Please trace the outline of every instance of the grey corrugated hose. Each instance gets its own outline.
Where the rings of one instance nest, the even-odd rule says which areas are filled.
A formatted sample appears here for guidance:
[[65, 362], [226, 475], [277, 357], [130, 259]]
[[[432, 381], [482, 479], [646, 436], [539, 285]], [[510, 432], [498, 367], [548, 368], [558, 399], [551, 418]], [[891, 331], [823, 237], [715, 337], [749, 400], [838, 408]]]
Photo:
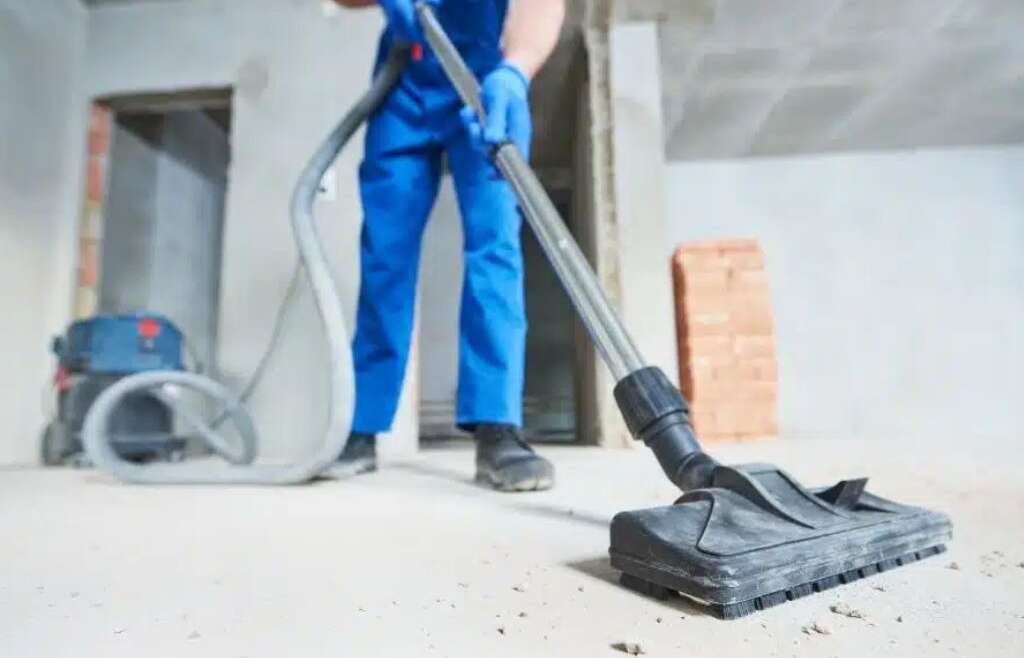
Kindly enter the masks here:
[[[258, 439], [253, 422], [238, 396], [219, 383], [200, 374], [174, 371], [155, 371], [128, 376], [105, 390], [92, 405], [83, 425], [83, 442], [88, 456], [97, 467], [124, 481], [149, 484], [237, 484], [282, 485], [303, 483], [329, 471], [344, 448], [349, 434], [354, 406], [354, 379], [349, 335], [335, 283], [314, 222], [313, 205], [323, 175], [355, 132], [380, 105], [399, 79], [408, 57], [408, 48], [396, 47], [392, 51], [370, 87], [317, 150], [303, 171], [293, 193], [291, 205], [292, 228], [305, 274], [311, 288], [324, 331], [329, 356], [330, 390], [327, 423], [323, 440], [315, 452], [300, 462], [287, 465], [253, 464], [258, 450]], [[216, 432], [217, 422], [208, 424], [178, 407], [179, 413], [187, 413], [186, 419], [212, 450], [231, 464], [227, 465], [211, 460], [180, 464], [137, 464], [121, 459], [111, 446], [109, 424], [112, 412], [128, 394], [147, 390], [173, 405], [175, 387], [193, 390], [218, 401], [236, 428], [239, 438], [230, 440]]]

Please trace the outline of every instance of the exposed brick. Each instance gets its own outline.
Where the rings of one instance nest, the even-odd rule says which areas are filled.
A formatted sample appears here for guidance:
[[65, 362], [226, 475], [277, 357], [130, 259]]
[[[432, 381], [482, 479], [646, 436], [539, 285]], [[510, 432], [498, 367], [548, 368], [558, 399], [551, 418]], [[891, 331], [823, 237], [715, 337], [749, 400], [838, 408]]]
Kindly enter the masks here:
[[763, 296], [767, 294], [768, 288], [768, 280], [766, 272], [762, 270], [746, 269], [735, 269], [730, 271], [729, 282], [729, 290], [743, 294]]
[[773, 402], [777, 399], [776, 382], [746, 381], [738, 379], [728, 380], [716, 379], [708, 382], [695, 381], [695, 388], [693, 396], [693, 401], [698, 404], [706, 400], [727, 403], [738, 401], [749, 402]]
[[109, 130], [110, 125], [112, 118], [112, 111], [105, 106], [95, 102], [90, 109], [90, 116], [89, 127], [90, 131], [100, 131]]
[[717, 432], [717, 428], [714, 414], [710, 412], [705, 412], [693, 410], [690, 417], [695, 430], [699, 437], [704, 437]]
[[728, 259], [732, 267], [737, 270], [748, 270], [759, 271], [764, 269], [765, 265], [764, 258], [760, 251], [755, 251], [751, 252], [732, 252], [728, 254]]
[[79, 253], [78, 284], [83, 287], [93, 287], [97, 285], [99, 278], [99, 246], [97, 242], [92, 240], [84, 240], [80, 242]]
[[769, 358], [774, 357], [774, 348], [772, 336], [766, 334], [758, 335], [752, 335], [748, 334], [735, 336], [734, 341], [735, 354], [739, 357], [744, 359], [755, 358]]
[[763, 335], [770, 336], [773, 332], [772, 317], [760, 304], [753, 306], [736, 305], [730, 312], [730, 327], [736, 335]]
[[98, 204], [102, 203], [105, 185], [105, 180], [103, 164], [101, 159], [97, 157], [90, 157], [88, 161], [86, 186], [87, 190], [87, 202]]
[[110, 141], [109, 133], [105, 131], [101, 132], [90, 131], [88, 138], [88, 154], [91, 156], [106, 157], [109, 151]]
[[720, 403], [715, 406], [715, 416], [716, 430], [741, 435], [747, 435], [752, 438], [772, 435], [775, 427], [774, 414], [774, 405], [761, 403]]
[[727, 356], [731, 362], [736, 353], [733, 339], [729, 336], [701, 336], [691, 335], [685, 340], [679, 353], [698, 357]]
[[720, 312], [713, 313], [696, 313], [689, 316], [690, 320], [688, 327], [688, 334], [693, 337], [723, 335], [731, 335], [732, 320], [729, 314]]
[[98, 240], [101, 238], [102, 226], [102, 213], [98, 204], [92, 203], [87, 203], [83, 211], [79, 240]]
[[774, 381], [774, 379], [768, 380], [764, 379], [758, 361], [765, 362], [769, 359], [737, 359], [731, 364], [719, 366], [713, 369], [713, 381], [722, 382], [749, 382]]
[[733, 266], [731, 260], [716, 252], [683, 252], [681, 255], [681, 262], [688, 272], [726, 270]]
[[712, 440], [742, 440], [776, 435], [777, 369], [774, 355], [773, 330], [769, 281], [764, 269], [764, 260], [756, 241], [740, 239], [706, 241], [684, 244], [675, 254], [672, 261], [679, 349], [680, 384], [684, 394], [691, 399], [694, 426], [702, 438]]
[[757, 380], [762, 381], [767, 381], [776, 382], [778, 378], [777, 363], [774, 358], [757, 358], [746, 361], [748, 365], [753, 367], [755, 371], [754, 375]]
[[729, 285], [729, 278], [727, 270], [720, 270], [702, 271], [687, 271], [683, 277], [682, 294], [686, 294], [690, 291], [717, 291], [723, 293], [727, 292]]

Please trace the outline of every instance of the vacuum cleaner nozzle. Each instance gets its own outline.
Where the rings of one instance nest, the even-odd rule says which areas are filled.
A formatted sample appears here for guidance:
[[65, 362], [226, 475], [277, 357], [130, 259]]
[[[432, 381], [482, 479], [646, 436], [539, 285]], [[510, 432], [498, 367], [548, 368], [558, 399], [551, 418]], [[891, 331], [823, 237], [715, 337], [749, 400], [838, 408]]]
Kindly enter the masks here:
[[[711, 605], [724, 617], [734, 617], [939, 551], [950, 534], [950, 522], [942, 515], [891, 503], [863, 492], [865, 480], [845, 481], [825, 491], [809, 491], [773, 467], [723, 467], [702, 451], [690, 425], [688, 403], [660, 369], [643, 366], [643, 359], [604, 294], [592, 269], [522, 154], [510, 142], [490, 154], [518, 198], [520, 206], [611, 372], [619, 379], [615, 389], [616, 401], [633, 436], [651, 448], [669, 479], [686, 493], [674, 506], [618, 514], [611, 527], [611, 564], [622, 570], [624, 583], [656, 595], [679, 591]], [[464, 103], [484, 116], [478, 81], [446, 34], [428, 2], [417, 1], [416, 9], [426, 40]]]
[[687, 492], [672, 506], [620, 513], [611, 521], [611, 564], [622, 572], [622, 584], [661, 599], [676, 591], [710, 607], [711, 612], [728, 620], [943, 552], [952, 532], [949, 518], [939, 513], [895, 503], [865, 492], [866, 479], [844, 480], [826, 489], [807, 489], [781, 469], [770, 465], [722, 466], [701, 452], [690, 428], [685, 400], [659, 370], [648, 369], [620, 383], [615, 394], [635, 436], [649, 444], [669, 478]]

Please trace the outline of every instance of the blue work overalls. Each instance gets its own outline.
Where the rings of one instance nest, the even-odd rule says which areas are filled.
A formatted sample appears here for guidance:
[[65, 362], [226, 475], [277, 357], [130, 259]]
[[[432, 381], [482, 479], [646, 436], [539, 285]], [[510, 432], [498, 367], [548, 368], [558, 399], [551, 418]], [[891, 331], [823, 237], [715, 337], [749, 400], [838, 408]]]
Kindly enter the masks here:
[[[353, 345], [357, 388], [353, 432], [377, 433], [389, 430], [395, 415], [407, 361], [413, 323], [422, 233], [436, 197], [445, 159], [455, 185], [463, 224], [465, 265], [460, 312], [459, 374], [456, 422], [467, 430], [482, 422], [521, 425], [526, 329], [520, 232], [521, 220], [513, 193], [484, 155], [471, 144], [457, 114], [462, 105], [435, 58], [427, 47], [419, 60], [411, 62], [400, 82], [383, 107], [370, 120], [366, 135], [365, 158], [360, 169], [360, 189], [365, 218], [361, 237], [361, 279], [356, 332]], [[481, 79], [501, 62], [500, 40], [507, 6], [506, 0], [444, 0], [437, 9], [438, 18], [469, 65]], [[381, 40], [378, 67], [393, 39], [387, 30]]]

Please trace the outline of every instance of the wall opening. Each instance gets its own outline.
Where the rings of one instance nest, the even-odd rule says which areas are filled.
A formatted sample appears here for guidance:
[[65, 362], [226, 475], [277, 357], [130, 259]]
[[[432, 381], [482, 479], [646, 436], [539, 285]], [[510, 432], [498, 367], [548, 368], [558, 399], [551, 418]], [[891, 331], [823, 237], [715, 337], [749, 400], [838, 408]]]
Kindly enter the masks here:
[[80, 250], [77, 316], [145, 311], [165, 314], [184, 332], [194, 359], [207, 370], [215, 365], [224, 213], [230, 157], [231, 95], [228, 89], [201, 90], [107, 98], [96, 103], [92, 111], [88, 192]]
[[[577, 421], [585, 382], [581, 374], [587, 355], [579, 348], [582, 333], [570, 301], [530, 228], [524, 224], [522, 237], [527, 315], [529, 323], [523, 403], [524, 430], [528, 440], [553, 443], [593, 442]], [[451, 184], [444, 184], [424, 239], [418, 321], [419, 341], [419, 375], [420, 437], [427, 440], [448, 439], [459, 435], [454, 422], [457, 388], [458, 311], [462, 277], [461, 253], [462, 241], [458, 212]], [[573, 233], [586, 218], [578, 193], [577, 142], [588, 138], [587, 130], [581, 130], [577, 122], [578, 106], [584, 81], [585, 56], [578, 15], [569, 18], [556, 50], [533, 84], [531, 99], [535, 132], [530, 163]]]

